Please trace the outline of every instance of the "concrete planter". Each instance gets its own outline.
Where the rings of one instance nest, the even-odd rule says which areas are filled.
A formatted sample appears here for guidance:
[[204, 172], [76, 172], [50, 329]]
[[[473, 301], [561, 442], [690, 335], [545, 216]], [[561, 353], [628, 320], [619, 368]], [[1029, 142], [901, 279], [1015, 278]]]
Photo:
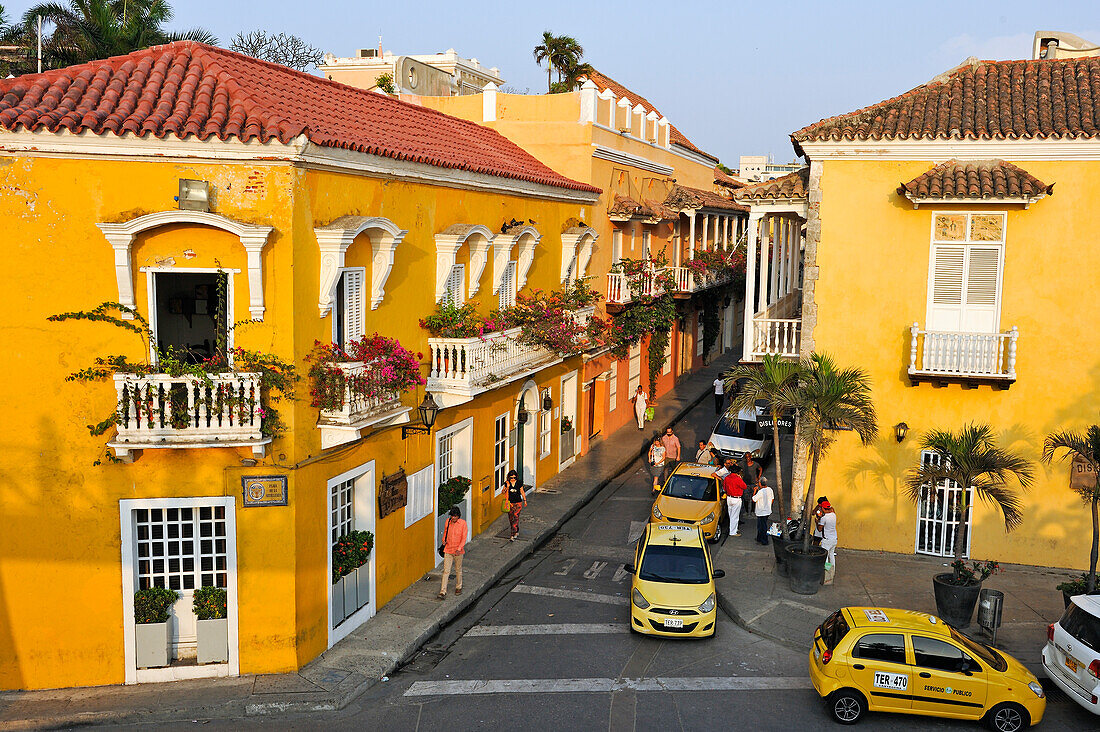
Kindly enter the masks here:
[[346, 617], [344, 606], [344, 587], [345, 577], [341, 577], [337, 582], [331, 585], [332, 623], [334, 627], [343, 621]]
[[963, 629], [969, 626], [981, 589], [981, 582], [968, 585], [954, 585], [949, 582], [954, 577], [953, 573], [944, 573], [933, 576], [933, 589], [939, 617], [947, 624], [958, 629]]
[[340, 578], [336, 583], [331, 586], [332, 598], [332, 620], [334, 627], [350, 616], [369, 603], [370, 594], [370, 575], [368, 565], [365, 564], [352, 572]]
[[225, 617], [220, 619], [197, 620], [197, 660], [198, 664], [219, 663], [228, 663], [228, 621]]
[[825, 562], [828, 552], [820, 547], [810, 546], [808, 553], [803, 553], [802, 544], [792, 544], [785, 547], [786, 560], [791, 591], [797, 594], [808, 595], [816, 594], [824, 580]]
[[162, 623], [151, 623], [135, 624], [135, 645], [136, 667], [141, 668], [148, 668], [163, 667], [169, 665], [170, 627], [170, 621]]

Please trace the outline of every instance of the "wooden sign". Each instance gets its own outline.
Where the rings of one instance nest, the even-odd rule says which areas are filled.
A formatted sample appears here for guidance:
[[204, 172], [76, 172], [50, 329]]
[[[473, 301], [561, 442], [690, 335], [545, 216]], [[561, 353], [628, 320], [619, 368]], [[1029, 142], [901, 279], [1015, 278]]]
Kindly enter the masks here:
[[1088, 493], [1091, 493], [1096, 487], [1097, 475], [1097, 465], [1080, 454], [1075, 454], [1071, 462], [1070, 485], [1071, 489]]
[[288, 479], [286, 475], [281, 476], [242, 476], [243, 505], [247, 507], [252, 506], [288, 506]]
[[391, 475], [382, 477], [378, 491], [378, 513], [380, 519], [393, 513], [407, 504], [407, 479], [403, 468]]

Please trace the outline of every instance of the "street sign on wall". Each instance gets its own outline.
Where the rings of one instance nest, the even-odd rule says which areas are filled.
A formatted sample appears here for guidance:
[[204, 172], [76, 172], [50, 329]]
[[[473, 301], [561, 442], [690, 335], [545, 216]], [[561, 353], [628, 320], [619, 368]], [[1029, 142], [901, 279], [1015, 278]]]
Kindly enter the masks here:
[[1070, 476], [1070, 485], [1071, 489], [1081, 491], [1090, 492], [1095, 489], [1097, 478], [1097, 465], [1080, 454], [1075, 454], [1072, 460]]
[[243, 506], [288, 506], [288, 477], [284, 476], [242, 476]]

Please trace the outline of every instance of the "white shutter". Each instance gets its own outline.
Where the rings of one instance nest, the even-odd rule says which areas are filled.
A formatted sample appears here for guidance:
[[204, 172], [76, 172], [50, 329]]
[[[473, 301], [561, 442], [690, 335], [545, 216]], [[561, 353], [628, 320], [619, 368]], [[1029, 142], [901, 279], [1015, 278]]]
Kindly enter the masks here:
[[427, 516], [432, 512], [433, 502], [433, 482], [434, 466], [430, 465], [408, 476], [407, 481], [407, 501], [405, 509], [405, 528]]
[[454, 306], [461, 306], [465, 301], [465, 268], [464, 264], [454, 264], [447, 278], [445, 298], [449, 299]]
[[515, 275], [516, 261], [509, 261], [504, 269], [500, 285], [498, 303], [501, 310], [505, 309], [515, 303]]
[[615, 410], [617, 406], [617, 394], [618, 372], [618, 361], [612, 361], [609, 367], [608, 387], [609, 403], [608, 409], [611, 411]]
[[666, 375], [671, 372], [672, 354], [672, 343], [671, 332], [670, 330], [664, 350], [664, 363], [662, 373]]
[[634, 394], [636, 389], [640, 384], [641, 364], [641, 345], [630, 346], [628, 366], [628, 388], [631, 398]]
[[612, 264], [618, 263], [622, 258], [622, 230], [617, 229], [612, 232]]
[[365, 268], [353, 268], [344, 270], [343, 277], [343, 345], [346, 346], [350, 341], [361, 339], [364, 334], [364, 294]]
[[967, 252], [967, 265], [964, 316], [962, 325], [965, 332], [975, 332], [990, 333], [997, 330], [996, 315], [999, 301], [1001, 248], [996, 246], [969, 246]]

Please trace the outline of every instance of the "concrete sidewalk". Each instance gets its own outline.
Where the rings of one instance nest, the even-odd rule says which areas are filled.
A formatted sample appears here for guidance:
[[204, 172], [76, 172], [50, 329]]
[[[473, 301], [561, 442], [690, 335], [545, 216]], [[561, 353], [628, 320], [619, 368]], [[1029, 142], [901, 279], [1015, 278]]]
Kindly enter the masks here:
[[33, 729], [103, 723], [176, 721], [335, 710], [343, 707], [412, 657], [440, 628], [472, 605], [480, 596], [541, 545], [613, 478], [627, 469], [642, 453], [644, 437], [685, 416], [701, 401], [710, 397], [712, 380], [736, 361], [739, 347], [683, 380], [656, 404], [654, 422], [642, 433], [631, 423], [595, 442], [585, 456], [539, 487], [521, 518], [521, 539], [509, 543], [506, 515], [469, 543], [464, 563], [464, 593], [438, 602], [439, 572], [431, 572], [381, 608], [377, 615], [297, 673], [140, 685], [0, 693], [0, 728]]

